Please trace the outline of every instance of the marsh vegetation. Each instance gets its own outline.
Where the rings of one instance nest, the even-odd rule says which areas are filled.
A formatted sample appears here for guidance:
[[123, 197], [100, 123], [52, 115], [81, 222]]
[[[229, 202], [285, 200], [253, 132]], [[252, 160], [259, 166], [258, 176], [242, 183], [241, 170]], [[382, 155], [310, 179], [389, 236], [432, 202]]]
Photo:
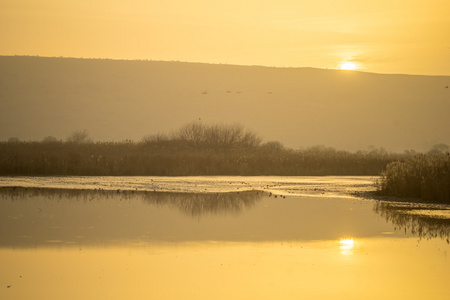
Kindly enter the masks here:
[[375, 149], [353, 153], [322, 146], [317, 146], [299, 150], [285, 148], [280, 142], [274, 141], [265, 142], [256, 134], [238, 125], [206, 125], [199, 122], [192, 122], [169, 134], [159, 134], [146, 136], [139, 142], [128, 141], [118, 142], [94, 142], [90, 140], [85, 131], [75, 132], [64, 141], [24, 142], [0, 142], [0, 175], [37, 175], [41, 176], [56, 175], [105, 175], [177, 176], [198, 175], [283, 175], [287, 176], [316, 175], [378, 175], [390, 163], [410, 155], [389, 153], [381, 149]]
[[403, 198], [418, 198], [426, 202], [431, 202], [450, 203], [450, 153], [446, 153], [431, 151], [427, 154], [418, 154], [401, 161], [396, 161], [387, 165], [386, 169], [381, 173], [381, 177], [378, 183], [378, 187], [380, 194], [393, 196]]

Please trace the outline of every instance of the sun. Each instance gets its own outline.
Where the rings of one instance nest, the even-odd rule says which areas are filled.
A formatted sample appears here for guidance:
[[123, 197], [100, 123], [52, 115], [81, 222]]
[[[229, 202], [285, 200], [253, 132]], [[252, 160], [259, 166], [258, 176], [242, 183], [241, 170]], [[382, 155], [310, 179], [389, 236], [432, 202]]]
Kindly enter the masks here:
[[340, 69], [343, 70], [353, 70], [357, 69], [357, 65], [355, 63], [351, 62], [345, 62], [341, 64]]

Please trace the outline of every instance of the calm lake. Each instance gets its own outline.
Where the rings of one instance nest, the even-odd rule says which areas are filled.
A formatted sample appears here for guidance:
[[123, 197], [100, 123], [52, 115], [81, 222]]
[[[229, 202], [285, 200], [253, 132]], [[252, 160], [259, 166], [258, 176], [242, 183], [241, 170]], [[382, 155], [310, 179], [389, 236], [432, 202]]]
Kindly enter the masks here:
[[356, 196], [374, 189], [375, 178], [367, 177], [0, 177], [0, 299], [450, 299], [450, 244], [450, 205], [409, 204], [368, 199]]

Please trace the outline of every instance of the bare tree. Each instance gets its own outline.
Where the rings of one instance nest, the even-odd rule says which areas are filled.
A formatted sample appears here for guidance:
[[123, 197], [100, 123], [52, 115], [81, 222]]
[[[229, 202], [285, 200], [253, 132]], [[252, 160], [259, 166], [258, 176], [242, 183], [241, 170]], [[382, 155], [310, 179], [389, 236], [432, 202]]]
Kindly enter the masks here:
[[197, 146], [204, 142], [205, 142], [205, 126], [200, 122], [194, 121], [183, 126], [179, 129], [177, 135], [176, 133], [176, 138], [192, 143]]
[[249, 148], [259, 146], [262, 140], [254, 133], [244, 129], [244, 127], [240, 125], [226, 125], [220, 124], [204, 125], [203, 123], [195, 121], [196, 122], [189, 123], [180, 128], [175, 138], [186, 141], [196, 146], [207, 146], [215, 148], [235, 148], [240, 147]]
[[84, 143], [92, 143], [92, 141], [89, 137], [87, 130], [77, 130], [72, 133], [67, 137], [66, 142], [71, 143], [75, 143], [79, 144]]
[[263, 148], [269, 151], [280, 151], [285, 150], [285, 148], [283, 144], [281, 142], [277, 141], [268, 141], [262, 145]]

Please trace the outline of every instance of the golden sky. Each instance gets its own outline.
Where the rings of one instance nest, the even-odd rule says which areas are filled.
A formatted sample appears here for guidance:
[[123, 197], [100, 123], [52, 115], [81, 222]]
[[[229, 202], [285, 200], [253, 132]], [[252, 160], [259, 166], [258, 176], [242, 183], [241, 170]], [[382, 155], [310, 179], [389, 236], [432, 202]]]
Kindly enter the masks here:
[[343, 63], [353, 62], [358, 69], [369, 72], [438, 75], [450, 75], [450, 1], [446, 0], [380, 0], [376, 1], [354, 0], [335, 1], [331, 0], [302, 1], [296, 0], [232, 0], [222, 1], [198, 0], [0, 0], [0, 55], [27, 55], [127, 59], [140, 59], [292, 67], [340, 68]]

